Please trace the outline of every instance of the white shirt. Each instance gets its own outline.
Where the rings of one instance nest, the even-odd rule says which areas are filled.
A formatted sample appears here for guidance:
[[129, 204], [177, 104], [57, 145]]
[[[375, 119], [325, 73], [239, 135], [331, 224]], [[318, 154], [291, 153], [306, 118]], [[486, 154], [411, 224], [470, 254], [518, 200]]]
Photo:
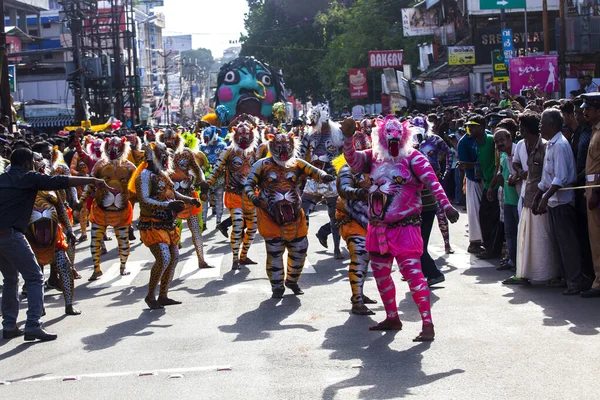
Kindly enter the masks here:
[[[570, 144], [562, 134], [563, 133], [559, 132], [546, 144], [546, 154], [543, 168], [541, 182], [537, 185], [539, 189], [545, 192], [553, 185], [564, 187], [572, 186], [576, 181], [576, 174], [575, 161]], [[574, 193], [571, 189], [564, 191], [558, 191], [548, 200], [548, 207], [555, 207], [561, 205], [574, 203]]]
[[[524, 139], [521, 139], [517, 144], [513, 146], [513, 157], [511, 165], [511, 172], [514, 173], [514, 168], [512, 167], [512, 163], [520, 163], [523, 171], [528, 171], [528, 162], [527, 164], [528, 157], [526, 144]], [[521, 197], [525, 196], [525, 181], [519, 181], [516, 186]]]
[[596, 83], [592, 81], [590, 85], [585, 88], [586, 93], [591, 93], [598, 92], [599, 88], [597, 84]]

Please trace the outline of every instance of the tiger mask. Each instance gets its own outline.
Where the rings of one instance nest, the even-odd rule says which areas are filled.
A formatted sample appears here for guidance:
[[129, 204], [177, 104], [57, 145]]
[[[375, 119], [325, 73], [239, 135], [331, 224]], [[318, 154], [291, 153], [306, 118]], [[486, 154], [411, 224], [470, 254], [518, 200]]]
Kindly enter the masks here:
[[105, 139], [102, 149], [103, 154], [108, 160], [113, 161], [119, 161], [119, 162], [127, 160], [130, 150], [130, 145], [125, 137], [119, 138], [115, 137]]
[[245, 155], [252, 153], [256, 149], [258, 142], [258, 135], [250, 124], [243, 122], [234, 128], [234, 133], [232, 139], [232, 145], [235, 150], [239, 150]]
[[177, 132], [171, 129], [167, 129], [166, 131], [158, 136], [158, 142], [165, 144], [167, 147], [177, 153], [183, 150], [185, 144], [183, 139], [181, 135]]
[[289, 167], [295, 164], [296, 157], [298, 148], [298, 144], [293, 133], [289, 133], [283, 132], [274, 127], [268, 127], [265, 132], [265, 136], [268, 141], [269, 150], [274, 161], [279, 165], [283, 167]]
[[163, 171], [168, 173], [168, 172], [172, 171], [172, 159], [171, 155], [172, 151], [163, 143], [159, 142], [155, 142], [148, 145], [145, 150], [146, 160], [152, 171], [157, 174]]

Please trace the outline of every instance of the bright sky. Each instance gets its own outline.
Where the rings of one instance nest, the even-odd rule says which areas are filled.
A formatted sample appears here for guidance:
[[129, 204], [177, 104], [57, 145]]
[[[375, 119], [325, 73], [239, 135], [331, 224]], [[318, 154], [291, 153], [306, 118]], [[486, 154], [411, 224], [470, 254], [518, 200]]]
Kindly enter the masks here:
[[244, 30], [244, 15], [248, 10], [247, 0], [164, 0], [164, 6], [155, 10], [165, 13], [166, 23], [166, 28], [163, 32], [164, 36], [172, 35], [193, 34], [193, 48], [201, 47], [211, 49], [214, 58], [221, 57], [224, 50], [232, 45], [228, 42], [232, 40], [237, 41]]

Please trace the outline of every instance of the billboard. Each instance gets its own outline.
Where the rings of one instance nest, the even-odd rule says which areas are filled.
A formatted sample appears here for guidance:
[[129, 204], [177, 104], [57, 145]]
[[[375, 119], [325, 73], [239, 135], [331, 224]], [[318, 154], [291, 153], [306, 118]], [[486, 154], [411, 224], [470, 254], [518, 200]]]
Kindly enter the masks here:
[[459, 77], [444, 79], [433, 80], [433, 89], [435, 97], [439, 99], [442, 105], [449, 105], [467, 103], [470, 101], [469, 79], [466, 75], [465, 77]]
[[558, 67], [558, 58], [555, 54], [548, 56], [535, 56], [510, 58], [510, 70], [509, 74], [511, 83], [511, 93], [517, 95], [524, 89], [530, 87], [537, 87], [545, 92], [556, 92], [559, 90]]
[[475, 56], [475, 46], [457, 46], [455, 47], [448, 47], [448, 61], [449, 65], [476, 65]]
[[403, 64], [403, 50], [384, 50], [380, 51], [369, 51], [368, 55], [369, 63], [369, 68], [402, 68]]
[[192, 35], [181, 35], [177, 36], [172, 36], [164, 37], [163, 42], [164, 40], [164, 48], [166, 52], [180, 52], [192, 50]]
[[348, 71], [350, 90], [350, 99], [357, 99], [368, 98], [368, 86], [366, 68], [362, 68], [358, 69], [352, 69]]
[[404, 37], [413, 36], [433, 35], [440, 21], [438, 8], [430, 9], [428, 10], [424, 8], [406, 8], [402, 10], [402, 21]]

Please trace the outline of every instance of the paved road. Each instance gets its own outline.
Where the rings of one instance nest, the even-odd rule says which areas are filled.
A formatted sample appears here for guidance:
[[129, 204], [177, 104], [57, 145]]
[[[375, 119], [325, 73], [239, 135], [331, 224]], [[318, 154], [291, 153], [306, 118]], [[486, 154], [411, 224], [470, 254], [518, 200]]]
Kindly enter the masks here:
[[[171, 296], [184, 302], [165, 311], [149, 311], [143, 302], [152, 258], [146, 247], [135, 241], [129, 266], [133, 275], [119, 278], [115, 240], [108, 243], [109, 254], [103, 257], [105, 276], [93, 284], [84, 280], [91, 274], [90, 255], [85, 243], [78, 253], [79, 269], [85, 279], [76, 282], [77, 305], [84, 312], [80, 317], [63, 316], [63, 299], [55, 290], [46, 292], [47, 312], [45, 327], [60, 334], [56, 342], [26, 344], [20, 339], [0, 342], [0, 398], [90, 399], [153, 398], [229, 399], [393, 399], [406, 397], [436, 399], [571, 399], [597, 396], [597, 380], [600, 375], [599, 337], [600, 325], [600, 302], [561, 295], [560, 290], [541, 287], [503, 287], [499, 282], [509, 274], [496, 271], [491, 263], [477, 260], [466, 253], [466, 214], [450, 229], [456, 254], [445, 256], [439, 233], [435, 228], [430, 250], [443, 266], [447, 281], [433, 292], [433, 316], [438, 336], [432, 344], [416, 344], [410, 340], [419, 333], [420, 319], [405, 284], [396, 276], [399, 306], [405, 330], [394, 333], [369, 332], [366, 327], [384, 318], [383, 308], [378, 304], [374, 318], [350, 315], [350, 290], [346, 272], [349, 261], [336, 261], [314, 238], [314, 232], [327, 218], [323, 209], [311, 221], [309, 263], [300, 281], [307, 294], [298, 298], [288, 293], [282, 301], [272, 300], [264, 268], [264, 242], [258, 237], [249, 255], [260, 264], [231, 273], [229, 247], [210, 219], [206, 237], [210, 261], [220, 268], [201, 271], [195, 269], [195, 256], [187, 233]], [[366, 295], [379, 298], [372, 278], [365, 285]]]

